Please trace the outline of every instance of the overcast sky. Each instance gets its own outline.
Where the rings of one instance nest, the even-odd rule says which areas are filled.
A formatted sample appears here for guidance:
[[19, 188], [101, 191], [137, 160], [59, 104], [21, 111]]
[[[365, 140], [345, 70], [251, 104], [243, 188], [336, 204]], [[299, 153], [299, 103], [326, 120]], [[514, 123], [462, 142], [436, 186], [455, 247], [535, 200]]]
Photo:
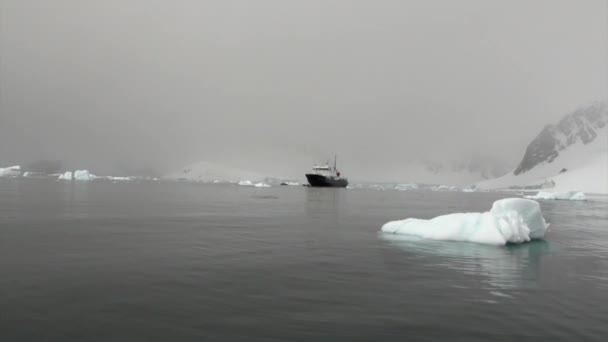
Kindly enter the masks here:
[[165, 172], [199, 160], [214, 161], [261, 171], [273, 169], [285, 175], [307, 171], [314, 161], [339, 153], [344, 171], [360, 176], [371, 168], [378, 170], [397, 169], [406, 162], [421, 158], [442, 160], [465, 158], [473, 153], [487, 154], [514, 163], [522, 156], [523, 149], [544, 125], [589, 102], [606, 99], [608, 92], [608, 2], [604, 0], [363, 0], [258, 0], [254, 1], [156, 0], [0, 0], [0, 163], [24, 163], [37, 159], [62, 159], [71, 167], [88, 168], [104, 173], [118, 172], [119, 168], [152, 166]]

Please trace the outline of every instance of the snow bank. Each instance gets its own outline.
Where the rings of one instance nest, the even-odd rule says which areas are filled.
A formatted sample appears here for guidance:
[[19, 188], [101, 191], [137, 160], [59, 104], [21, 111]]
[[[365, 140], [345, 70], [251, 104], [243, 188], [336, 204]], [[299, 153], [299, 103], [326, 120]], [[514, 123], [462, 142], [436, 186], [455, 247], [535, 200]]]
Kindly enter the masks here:
[[0, 177], [16, 177], [21, 175], [21, 167], [19, 166], [13, 166], [5, 168], [0, 168]]
[[584, 201], [587, 199], [585, 194], [582, 192], [571, 191], [567, 192], [546, 192], [541, 191], [536, 194], [537, 195], [527, 196], [524, 197], [529, 199], [558, 200]]
[[549, 226], [542, 215], [539, 203], [530, 199], [510, 198], [496, 201], [489, 212], [479, 213], [458, 213], [440, 216], [429, 220], [411, 218], [403, 220], [388, 222], [380, 229], [385, 233], [411, 235], [426, 239], [440, 240], [463, 241], [496, 245], [504, 245], [508, 243], [520, 243], [543, 238]]

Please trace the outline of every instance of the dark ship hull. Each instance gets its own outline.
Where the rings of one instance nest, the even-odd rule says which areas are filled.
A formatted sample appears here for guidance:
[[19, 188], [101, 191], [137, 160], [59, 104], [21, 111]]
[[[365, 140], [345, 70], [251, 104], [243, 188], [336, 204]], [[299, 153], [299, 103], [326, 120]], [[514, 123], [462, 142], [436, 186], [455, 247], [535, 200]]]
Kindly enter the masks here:
[[311, 187], [331, 187], [344, 188], [348, 186], [348, 181], [346, 178], [336, 177], [328, 177], [323, 175], [315, 174], [306, 174], [306, 177]]

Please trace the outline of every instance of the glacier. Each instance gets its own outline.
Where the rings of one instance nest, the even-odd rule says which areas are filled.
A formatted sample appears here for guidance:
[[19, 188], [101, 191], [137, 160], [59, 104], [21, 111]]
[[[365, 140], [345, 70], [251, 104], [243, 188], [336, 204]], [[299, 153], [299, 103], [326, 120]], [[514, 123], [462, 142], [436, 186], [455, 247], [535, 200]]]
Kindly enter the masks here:
[[0, 168], [0, 177], [16, 177], [21, 175], [21, 167], [19, 166], [13, 166], [5, 168]]
[[413, 218], [389, 222], [383, 225], [381, 229], [382, 233], [410, 235], [425, 239], [474, 242], [483, 244], [502, 245], [509, 243], [521, 243], [544, 238], [549, 226], [542, 215], [539, 203], [533, 200], [517, 198], [508, 198], [494, 202], [490, 211], [482, 213], [457, 213], [439, 216], [429, 220]]
[[573, 191], [563, 192], [547, 192], [541, 191], [536, 194], [537, 195], [523, 196], [528, 199], [557, 200], [583, 201], [587, 199], [586, 195], [582, 192]]

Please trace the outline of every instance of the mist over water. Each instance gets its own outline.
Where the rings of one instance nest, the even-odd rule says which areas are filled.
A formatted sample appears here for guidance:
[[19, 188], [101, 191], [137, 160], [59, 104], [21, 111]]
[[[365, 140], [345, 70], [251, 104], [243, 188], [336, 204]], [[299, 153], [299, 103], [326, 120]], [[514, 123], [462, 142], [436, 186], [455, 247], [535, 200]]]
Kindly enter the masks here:
[[514, 167], [527, 145], [543, 126], [588, 102], [607, 98], [606, 1], [524, 1], [492, 2], [477, 0], [428, 2], [424, 1], [310, 1], [288, 2], [276, 0], [250, 1], [90, 1], [60, 0], [50, 3], [16, 0], [4, 0], [0, 5], [0, 163], [5, 166], [43, 160], [62, 160], [66, 169], [86, 168], [101, 174], [153, 173], [162, 175], [201, 160], [265, 173], [293, 175], [338, 153], [344, 167], [357, 179], [392, 179], [409, 162], [420, 159], [440, 161], [469, 159], [473, 154], [494, 157]]

